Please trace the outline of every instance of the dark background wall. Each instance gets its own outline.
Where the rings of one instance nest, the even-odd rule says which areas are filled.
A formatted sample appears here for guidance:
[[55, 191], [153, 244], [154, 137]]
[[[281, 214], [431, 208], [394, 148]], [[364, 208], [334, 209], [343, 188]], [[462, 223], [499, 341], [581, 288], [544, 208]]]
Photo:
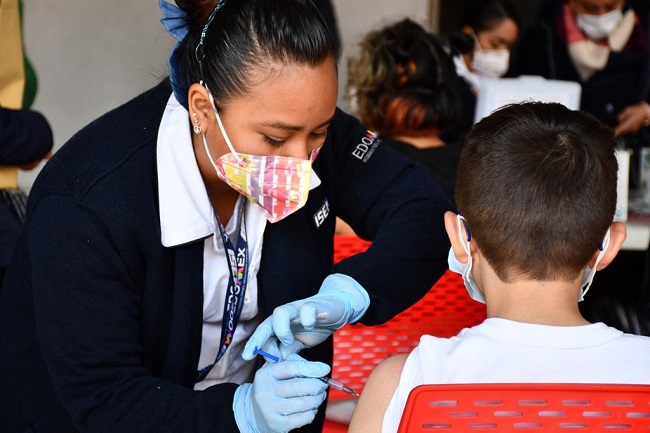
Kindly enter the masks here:
[[[459, 29], [462, 23], [462, 18], [468, 4], [472, 3], [476, 0], [441, 0], [440, 7], [440, 21], [439, 26], [440, 34], [447, 35]], [[511, 0], [519, 13], [524, 27], [535, 21], [538, 14], [538, 10], [543, 2], [543, 0]]]

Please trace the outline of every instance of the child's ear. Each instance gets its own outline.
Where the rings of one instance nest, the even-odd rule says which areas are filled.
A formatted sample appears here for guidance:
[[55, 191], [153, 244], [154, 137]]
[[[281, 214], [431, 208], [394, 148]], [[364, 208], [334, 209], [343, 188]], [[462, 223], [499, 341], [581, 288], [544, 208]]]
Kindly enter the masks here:
[[[455, 257], [462, 263], [467, 263], [468, 257], [466, 252], [462, 245], [458, 232], [458, 225], [457, 214], [448, 210], [444, 215], [445, 228], [450, 241]], [[466, 240], [467, 234], [463, 224], [461, 224], [462, 235]]]
[[[613, 222], [610, 228], [610, 240], [609, 245], [598, 265], [596, 270], [599, 271], [608, 266], [616, 256], [626, 238], [626, 227], [624, 223], [620, 222]], [[599, 251], [596, 251], [589, 262], [590, 267], [593, 267]]]

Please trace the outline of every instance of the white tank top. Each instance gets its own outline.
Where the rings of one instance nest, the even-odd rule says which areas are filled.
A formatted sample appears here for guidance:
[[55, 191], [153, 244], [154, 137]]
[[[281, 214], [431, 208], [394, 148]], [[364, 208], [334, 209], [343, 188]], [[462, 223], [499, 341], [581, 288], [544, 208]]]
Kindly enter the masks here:
[[409, 355], [403, 369], [398, 386], [384, 415], [382, 432], [387, 433], [396, 431], [410, 390], [417, 385], [428, 383], [491, 383], [506, 382], [613, 383], [650, 384], [650, 337], [627, 334], [601, 323], [572, 327], [564, 327], [528, 324], [495, 318], [490, 318], [480, 325], [462, 330], [456, 337], [446, 339], [427, 335], [422, 336], [419, 345]]

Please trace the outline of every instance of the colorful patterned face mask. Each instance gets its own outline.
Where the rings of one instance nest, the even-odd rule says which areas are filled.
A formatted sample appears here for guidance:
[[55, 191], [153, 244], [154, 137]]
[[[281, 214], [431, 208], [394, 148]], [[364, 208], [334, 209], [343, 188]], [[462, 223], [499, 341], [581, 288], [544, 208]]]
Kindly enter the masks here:
[[205, 135], [202, 135], [205, 150], [219, 178], [263, 210], [268, 221], [274, 223], [290, 215], [305, 205], [309, 194], [312, 163], [317, 156], [320, 148], [312, 151], [309, 160], [282, 156], [265, 156], [237, 153], [234, 149], [224, 128], [212, 96], [208, 89], [208, 95], [220, 129], [230, 152], [215, 160], [210, 153]]

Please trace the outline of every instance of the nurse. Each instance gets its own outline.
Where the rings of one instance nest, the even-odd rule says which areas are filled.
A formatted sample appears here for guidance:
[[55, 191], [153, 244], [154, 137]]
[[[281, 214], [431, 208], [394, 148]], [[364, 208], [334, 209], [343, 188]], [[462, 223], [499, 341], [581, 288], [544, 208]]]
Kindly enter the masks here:
[[[0, 423], [5, 431], [91, 432], [248, 432], [321, 431], [327, 387], [319, 378], [329, 374], [332, 357], [331, 334], [344, 324], [359, 321], [370, 325], [384, 322], [417, 301], [446, 269], [449, 246], [442, 223], [444, 212], [453, 208], [424, 170], [398, 155], [355, 119], [336, 108], [339, 46], [310, 0], [177, 1], [177, 6], [162, 0], [163, 24], [179, 42], [170, 55], [170, 78], [89, 124], [64, 145], [42, 170], [31, 191], [26, 226], [11, 263], [0, 303]], [[255, 328], [279, 306], [292, 302], [299, 307], [278, 320], [288, 333], [259, 341], [258, 347], [282, 360], [271, 364], [244, 348]], [[359, 235], [374, 242], [367, 252], [333, 265], [333, 233], [337, 215], [350, 224]]]

